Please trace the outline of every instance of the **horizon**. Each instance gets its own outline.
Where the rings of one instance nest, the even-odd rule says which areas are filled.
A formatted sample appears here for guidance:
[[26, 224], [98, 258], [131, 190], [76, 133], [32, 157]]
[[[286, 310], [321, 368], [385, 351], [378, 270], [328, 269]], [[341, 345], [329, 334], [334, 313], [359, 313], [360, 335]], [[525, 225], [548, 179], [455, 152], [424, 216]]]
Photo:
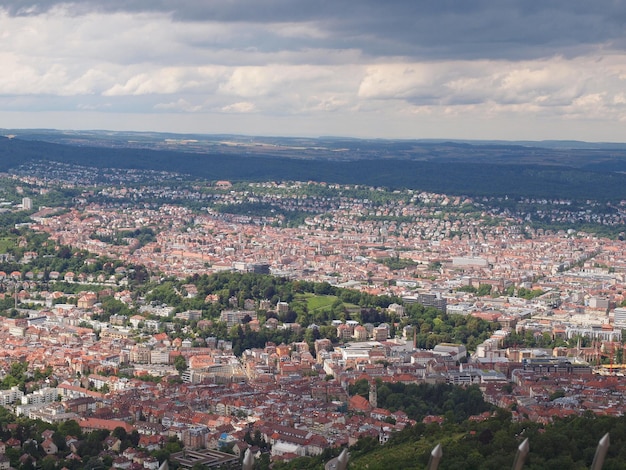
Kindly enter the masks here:
[[558, 0], [531, 5], [522, 1], [472, 0], [461, 4], [395, 0], [382, 4], [372, 0], [317, 4], [299, 1], [273, 0], [263, 5], [247, 0], [208, 4], [197, 0], [182, 2], [112, 1], [6, 0], [0, 3], [0, 25], [3, 41], [0, 64], [11, 72], [0, 79], [0, 128], [40, 128], [301, 137], [336, 135], [354, 138], [464, 140], [622, 142], [626, 110], [625, 76], [626, 64], [626, 38], [623, 27], [626, 4], [604, 0], [599, 4]]
[[[291, 135], [269, 134], [262, 135], [231, 132], [225, 133], [187, 132], [141, 130], [126, 129], [122, 130], [88, 128], [82, 129], [44, 127], [24, 128], [12, 128], [0, 127], [0, 132], [48, 132], [61, 134], [68, 133], [99, 133], [122, 134], [126, 133], [133, 134], [157, 134], [185, 136], [198, 136], [213, 137], [222, 136], [242, 138], [275, 139], [300, 139], [321, 140], [325, 139], [338, 140], [366, 140], [396, 142], [405, 142], [462, 143], [491, 145], [492, 144], [511, 144], [515, 145], [536, 144], [558, 144], [565, 143], [599, 145], [626, 145], [626, 140], [618, 141], [595, 141], [575, 139], [548, 139], [538, 140], [516, 139], [466, 139], [449, 137], [433, 138], [406, 138], [368, 137], [359, 137], [344, 135]], [[20, 135], [3, 134], [2, 137], [14, 138]]]

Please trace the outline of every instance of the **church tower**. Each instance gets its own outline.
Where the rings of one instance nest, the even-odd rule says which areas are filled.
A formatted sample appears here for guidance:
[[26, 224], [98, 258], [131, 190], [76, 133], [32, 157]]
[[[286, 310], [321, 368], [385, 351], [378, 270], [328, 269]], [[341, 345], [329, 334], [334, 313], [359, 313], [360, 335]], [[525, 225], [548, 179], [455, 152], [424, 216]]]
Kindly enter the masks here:
[[369, 402], [372, 407], [373, 408], [377, 408], [377, 387], [375, 381], [373, 381], [369, 383]]

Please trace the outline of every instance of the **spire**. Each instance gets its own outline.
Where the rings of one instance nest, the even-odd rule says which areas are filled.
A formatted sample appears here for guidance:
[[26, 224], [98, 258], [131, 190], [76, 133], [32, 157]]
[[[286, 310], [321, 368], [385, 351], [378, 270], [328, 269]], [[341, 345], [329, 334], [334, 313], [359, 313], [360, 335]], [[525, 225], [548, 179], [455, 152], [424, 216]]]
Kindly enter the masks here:
[[377, 408], [377, 390], [376, 383], [377, 382], [373, 381], [369, 383], [369, 402], [372, 407], [373, 408]]

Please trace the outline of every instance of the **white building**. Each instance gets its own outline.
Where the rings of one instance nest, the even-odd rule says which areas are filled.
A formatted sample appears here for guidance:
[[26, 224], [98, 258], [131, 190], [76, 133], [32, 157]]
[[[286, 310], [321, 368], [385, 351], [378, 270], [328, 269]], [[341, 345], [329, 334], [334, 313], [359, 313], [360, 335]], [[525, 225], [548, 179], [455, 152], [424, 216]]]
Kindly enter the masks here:
[[51, 403], [57, 401], [61, 392], [56, 388], [46, 387], [35, 391], [29, 394], [23, 395], [21, 398], [21, 403], [25, 405], [28, 404], [33, 404], [35, 405]]
[[626, 308], [620, 307], [621, 308], [616, 308], [614, 311], [614, 327], [617, 328], [626, 328]]
[[150, 351], [150, 364], [168, 364], [169, 362], [170, 351], [164, 348], [154, 349], [154, 350]]
[[622, 337], [622, 333], [621, 328], [613, 329], [602, 328], [600, 325], [596, 325], [588, 327], [566, 327], [566, 335], [567, 339], [571, 339], [579, 335], [585, 337], [596, 340], [607, 341], [621, 341]]
[[8, 390], [0, 390], [0, 405], [6, 405], [11, 404], [17, 401], [21, 401], [24, 394], [17, 386], [13, 386]]

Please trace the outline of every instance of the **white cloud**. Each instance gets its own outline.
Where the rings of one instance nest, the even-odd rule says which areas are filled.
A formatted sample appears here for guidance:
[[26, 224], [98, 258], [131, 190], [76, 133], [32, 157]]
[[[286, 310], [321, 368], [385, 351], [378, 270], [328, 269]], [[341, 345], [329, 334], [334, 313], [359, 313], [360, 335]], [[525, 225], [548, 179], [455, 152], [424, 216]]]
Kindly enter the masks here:
[[[574, 31], [567, 38], [545, 31], [543, 40], [519, 30], [512, 31], [516, 41], [526, 40], [524, 53], [517, 55], [512, 45], [489, 40], [489, 30], [467, 37], [477, 43], [455, 42], [452, 36], [439, 46], [437, 27], [420, 17], [421, 32], [401, 28], [408, 20], [397, 12], [398, 32], [384, 9], [371, 2], [368, 7], [382, 16], [366, 18], [361, 10], [332, 18], [308, 5], [308, 17], [295, 8], [283, 14], [277, 10], [260, 17], [222, 5], [193, 4], [204, 14], [196, 18], [181, 5], [172, 7], [178, 11], [142, 11], [136, 1], [131, 13], [122, 1], [91, 10], [88, 3], [41, 8], [24, 16], [12, 16], [0, 9], [0, 105], [15, 112], [103, 110], [101, 129], [113, 114], [134, 113], [150, 116], [151, 126], [161, 117], [163, 127], [171, 123], [170, 113], [233, 117], [230, 132], [238, 132], [236, 116], [259, 118], [258, 129], [282, 119], [281, 130], [301, 125], [304, 135], [317, 128], [320, 133], [345, 134], [372, 132], [377, 136], [428, 137], [421, 132], [434, 132], [425, 120], [429, 119], [454, 138], [463, 124], [469, 128], [484, 120], [497, 120], [499, 129], [507, 122], [521, 123], [539, 134], [550, 127], [543, 118], [562, 132], [561, 122], [580, 123], [580, 127], [598, 133], [589, 121], [611, 123], [626, 119], [625, 81], [626, 55], [618, 38], [595, 43], [587, 37], [589, 31]], [[462, 15], [449, 15], [432, 5], [433, 13], [425, 6], [424, 17], [444, 18], [447, 24], [462, 20]], [[502, 45], [501, 57], [490, 57], [486, 48]], [[561, 49], [550, 44], [561, 39], [569, 46]], [[210, 16], [205, 8], [215, 8], [215, 14]], [[0, 128], [11, 124], [0, 120]]]
[[158, 70], [149, 73], [141, 73], [133, 76], [127, 80], [122, 84], [116, 84], [107, 90], [103, 92], [103, 96], [119, 96], [132, 95], [155, 94], [173, 94], [181, 91], [183, 84], [180, 69], [170, 68]]
[[567, 59], [559, 57], [550, 60], [515, 62], [507, 61], [465, 61], [399, 64], [378, 64], [367, 69], [359, 88], [359, 97], [363, 99], [385, 101], [398, 100], [410, 103], [417, 107], [428, 107], [430, 113], [440, 106], [444, 114], [449, 114], [451, 107], [457, 106], [456, 115], [464, 110], [469, 114], [484, 112], [492, 115], [496, 113], [523, 113], [580, 114], [588, 111], [598, 116], [601, 112], [622, 113], [623, 109], [614, 107], [622, 95], [623, 84], [617, 71], [626, 65], [626, 56], [614, 55], [599, 64], [592, 58]]
[[250, 102], [238, 102], [222, 107], [222, 111], [229, 113], [249, 113], [253, 112], [257, 109], [254, 104]]
[[283, 94], [290, 91], [301, 89], [308, 85], [316, 86], [321, 85], [323, 81], [331, 77], [332, 72], [324, 66], [290, 66], [272, 64], [264, 67], [256, 66], [235, 68], [227, 81], [220, 84], [219, 93], [244, 97], [253, 97]]
[[51, 64], [47, 67], [23, 61], [21, 57], [9, 52], [10, 53], [0, 53], [0, 69], [4, 71], [0, 76], [0, 94], [65, 94], [64, 86], [67, 82], [68, 77], [66, 67], [60, 64]]
[[189, 112], [193, 113], [202, 111], [204, 106], [197, 104], [193, 104], [186, 100], [181, 98], [173, 102], [163, 103], [159, 103], [154, 106], [154, 109], [159, 110], [171, 111], [184, 112]]

